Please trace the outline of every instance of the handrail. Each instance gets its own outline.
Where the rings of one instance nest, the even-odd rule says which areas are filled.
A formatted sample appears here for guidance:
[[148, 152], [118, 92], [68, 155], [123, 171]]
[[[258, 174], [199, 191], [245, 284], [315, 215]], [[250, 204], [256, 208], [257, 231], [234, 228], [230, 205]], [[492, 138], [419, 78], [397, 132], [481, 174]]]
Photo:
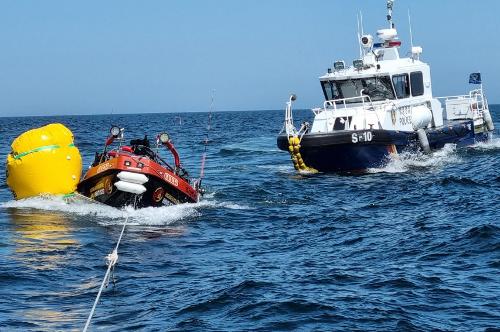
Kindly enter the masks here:
[[452, 100], [458, 100], [462, 99], [467, 102], [469, 106], [473, 116], [473, 118], [479, 118], [483, 116], [483, 111], [488, 108], [488, 106], [482, 88], [470, 90], [468, 94], [453, 96], [436, 97], [437, 100], [441, 99], [445, 101]]
[[462, 95], [456, 95], [450, 96], [434, 97], [437, 99], [454, 99], [470, 97], [470, 94], [466, 94]]
[[472, 97], [473, 94], [476, 95], [478, 95], [473, 93], [477, 93], [478, 93], [482, 96], [483, 96], [483, 92], [482, 89], [473, 89], [475, 90], [471, 90], [468, 94], [458, 95], [447, 96], [437, 97], [434, 98], [438, 99], [444, 99], [461, 98]]
[[356, 100], [357, 99], [361, 99], [361, 102], [364, 107], [365, 101], [366, 98], [371, 106], [373, 106], [373, 103], [370, 96], [366, 95], [359, 95], [361, 96], [348, 97], [350, 98], [336, 99], [326, 100], [323, 105], [324, 110], [325, 109], [329, 106], [333, 106], [334, 110], [338, 109], [337, 108], [337, 103], [342, 103], [344, 107], [344, 109], [348, 107], [346, 101]]
[[[317, 115], [321, 112], [327, 110], [328, 106], [333, 107], [333, 112], [340, 108], [337, 107], [338, 103], [343, 105], [343, 109], [347, 109], [347, 105], [346, 101], [348, 101], [360, 99], [364, 113], [363, 126], [365, 130], [367, 126], [366, 120], [367, 120], [366, 110], [370, 110], [374, 111], [376, 116], [379, 127], [381, 127], [379, 115], [377, 113], [375, 107], [371, 98], [369, 95], [365, 95], [361, 94], [363, 95], [358, 96], [340, 99], [336, 99], [328, 100], [324, 101], [323, 108], [318, 108], [312, 109], [313, 113]], [[393, 104], [393, 102], [384, 101], [383, 105], [385, 110], [385, 104]]]
[[285, 113], [285, 118], [284, 125], [282, 131], [283, 133], [283, 131], [287, 134], [288, 138], [297, 134], [297, 130], [294, 125], [292, 109], [292, 102], [296, 99], [295, 95], [291, 95], [290, 98], [286, 104]]

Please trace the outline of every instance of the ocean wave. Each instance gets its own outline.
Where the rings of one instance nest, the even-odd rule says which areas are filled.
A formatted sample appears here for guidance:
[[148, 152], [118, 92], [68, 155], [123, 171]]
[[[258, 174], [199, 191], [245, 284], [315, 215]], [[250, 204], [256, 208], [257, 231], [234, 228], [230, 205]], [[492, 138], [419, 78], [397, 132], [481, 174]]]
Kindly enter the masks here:
[[444, 178], [440, 181], [442, 185], [446, 185], [457, 184], [469, 186], [481, 185], [482, 186], [483, 184], [470, 178], [458, 176], [449, 176]]
[[266, 282], [250, 280], [245, 280], [233, 286], [217, 291], [212, 297], [187, 306], [179, 310], [176, 314], [182, 314], [198, 312], [206, 312], [206, 311], [220, 308], [230, 304], [238, 304], [238, 299], [245, 296], [245, 294], [256, 292], [257, 290], [270, 287], [273, 284]]
[[219, 150], [219, 154], [224, 157], [234, 156], [239, 155], [246, 155], [258, 153], [276, 153], [280, 151], [277, 149], [271, 149], [250, 147], [238, 146], [233, 146], [231, 147], [224, 147]]
[[478, 240], [482, 241], [486, 239], [490, 239], [498, 237], [500, 238], [500, 227], [491, 224], [487, 224], [485, 225], [477, 226], [470, 229], [464, 234], [464, 237], [474, 240]]
[[265, 137], [256, 138], [241, 142], [238, 142], [223, 146], [219, 151], [220, 154], [224, 156], [243, 154], [254, 153], [278, 153], [280, 150], [276, 147], [275, 142], [275, 138]]
[[400, 277], [398, 278], [383, 280], [377, 280], [371, 281], [365, 285], [369, 288], [375, 288], [375, 289], [388, 287], [389, 288], [410, 289], [414, 289], [417, 287], [416, 284], [409, 280], [405, 278]]

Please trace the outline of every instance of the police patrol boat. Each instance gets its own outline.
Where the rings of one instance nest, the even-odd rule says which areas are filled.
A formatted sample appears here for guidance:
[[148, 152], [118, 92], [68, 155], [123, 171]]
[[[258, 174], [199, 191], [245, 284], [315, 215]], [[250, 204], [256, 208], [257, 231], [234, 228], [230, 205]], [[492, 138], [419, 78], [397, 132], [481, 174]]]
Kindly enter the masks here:
[[430, 153], [449, 143], [464, 146], [489, 139], [494, 127], [482, 86], [480, 73], [472, 73], [468, 82], [480, 86], [465, 95], [433, 98], [429, 64], [421, 61], [422, 47], [412, 45], [410, 57], [401, 57], [399, 51], [401, 44], [392, 18], [393, 0], [387, 3], [389, 28], [377, 30], [378, 43], [371, 35], [359, 34], [360, 58], [353, 61], [352, 66], [346, 66], [345, 61], [336, 61], [332, 69], [319, 78], [325, 99], [323, 107], [311, 109], [315, 117], [312, 124], [305, 122], [297, 129], [293, 122], [292, 104], [296, 97], [292, 95], [286, 105], [284, 126], [277, 139], [279, 149], [290, 152], [295, 169], [304, 172], [345, 172], [360, 171], [383, 166], [389, 155], [405, 151]]

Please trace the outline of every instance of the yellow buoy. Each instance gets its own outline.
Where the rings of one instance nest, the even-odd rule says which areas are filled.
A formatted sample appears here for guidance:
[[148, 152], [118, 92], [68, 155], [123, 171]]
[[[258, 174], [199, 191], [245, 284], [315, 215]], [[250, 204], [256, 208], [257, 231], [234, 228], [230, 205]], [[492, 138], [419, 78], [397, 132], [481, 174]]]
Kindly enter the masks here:
[[81, 174], [82, 166], [82, 161], [79, 151], [74, 145], [72, 132], [62, 124], [56, 123], [27, 131], [15, 139], [11, 145], [12, 151], [7, 157], [7, 184], [12, 191], [16, 199], [20, 199], [45, 194], [68, 194], [75, 191]]

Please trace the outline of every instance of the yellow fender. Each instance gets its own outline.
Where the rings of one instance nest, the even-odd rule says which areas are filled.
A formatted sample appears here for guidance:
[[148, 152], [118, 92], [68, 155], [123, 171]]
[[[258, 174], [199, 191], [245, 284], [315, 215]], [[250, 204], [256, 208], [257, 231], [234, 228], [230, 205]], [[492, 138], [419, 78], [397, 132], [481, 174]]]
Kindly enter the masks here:
[[75, 192], [82, 170], [82, 160], [79, 151], [75, 146], [72, 132], [62, 124], [56, 123], [27, 131], [15, 139], [11, 145], [12, 150], [7, 157], [7, 184], [12, 191], [16, 199], [21, 199], [36, 196], [42, 194], [63, 195]]
[[293, 164], [295, 169], [299, 171], [306, 171], [312, 173], [317, 173], [318, 171], [312, 167], [308, 167], [303, 160], [301, 155], [300, 152], [301, 144], [300, 146], [301, 141], [299, 137], [297, 136], [291, 136], [288, 140], [289, 146], [289, 150]]

